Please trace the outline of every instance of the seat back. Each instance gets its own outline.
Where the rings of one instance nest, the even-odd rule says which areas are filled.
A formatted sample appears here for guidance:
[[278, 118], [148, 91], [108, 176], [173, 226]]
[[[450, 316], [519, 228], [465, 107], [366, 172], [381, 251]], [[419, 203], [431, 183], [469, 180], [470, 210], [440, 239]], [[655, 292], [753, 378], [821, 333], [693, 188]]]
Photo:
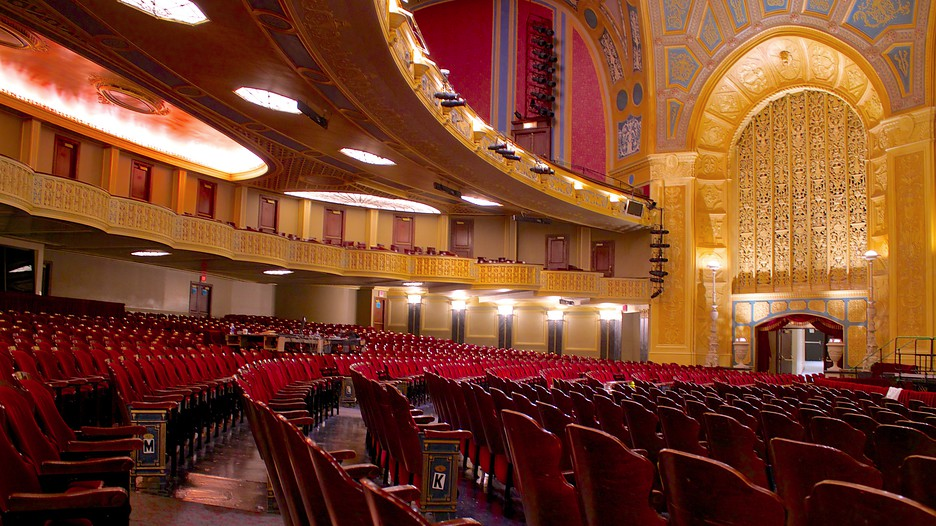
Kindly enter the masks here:
[[0, 405], [0, 463], [3, 467], [3, 474], [0, 478], [0, 511], [9, 511], [8, 498], [11, 494], [23, 492], [34, 493], [42, 491], [34, 464], [21, 454], [5, 431], [6, 425], [6, 408]]
[[785, 414], [774, 411], [766, 410], [762, 410], [761, 415], [762, 431], [768, 441], [774, 438], [783, 438], [792, 440], [803, 441], [806, 439], [806, 431], [800, 423]]
[[303, 432], [280, 416], [277, 421], [288, 452], [287, 457], [292, 467], [292, 471], [297, 477], [297, 487], [302, 504], [311, 524], [315, 526], [331, 526], [331, 521], [318, 478], [315, 471], [309, 447], [310, 439], [305, 436]]
[[365, 498], [373, 526], [427, 526], [431, 523], [417, 512], [408, 504], [393, 496], [372, 481], [364, 479], [362, 483]]
[[768, 487], [765, 462], [756, 454], [757, 437], [751, 429], [729, 416], [707, 412], [704, 416], [708, 439], [708, 446], [711, 458], [726, 463], [739, 471], [752, 482], [762, 487]]
[[76, 435], [64, 420], [56, 405], [52, 394], [44, 383], [27, 378], [20, 381], [27, 393], [34, 403], [36, 408], [36, 415], [43, 429], [49, 437], [53, 439], [58, 449], [63, 451], [69, 441], [76, 439]]
[[524, 414], [514, 411], [506, 410], [501, 413], [508, 443], [521, 491], [524, 513], [527, 523], [533, 526], [583, 526], [575, 489], [565, 481], [561, 467], [562, 446], [559, 438], [542, 428], [535, 420]]
[[932, 508], [936, 509], [936, 457], [932, 456], [911, 455], [905, 459], [900, 469], [901, 494]]
[[661, 435], [657, 434], [658, 417], [639, 403], [629, 400], [622, 400], [621, 405], [624, 412], [633, 448], [646, 450], [650, 461], [656, 463], [658, 452], [666, 445]]
[[372, 526], [371, 518], [361, 485], [350, 477], [336, 460], [318, 445], [310, 441], [306, 441], [306, 445], [309, 451], [326, 505], [333, 526]]
[[693, 526], [707, 524], [726, 526], [783, 526], [785, 519], [784, 505], [775, 494], [749, 481], [743, 474], [726, 464], [700, 456], [668, 449], [660, 451], [659, 467], [670, 516], [670, 526]]
[[7, 384], [8, 385], [0, 385], [0, 404], [7, 408], [5, 421], [7, 431], [16, 448], [24, 454], [37, 465], [41, 465], [43, 461], [60, 460], [60, 453], [52, 439], [45, 434], [37, 422], [34, 415], [34, 404], [25, 394]]
[[663, 433], [663, 437], [667, 448], [705, 456], [708, 456], [708, 450], [700, 444], [699, 440], [701, 424], [686, 414], [682, 410], [661, 405], [658, 409], [658, 413]]
[[808, 526], [825, 526], [833, 524], [837, 526], [887, 526], [898, 525], [931, 526], [936, 525], [936, 511], [910, 499], [888, 492], [853, 483], [837, 481], [822, 481], [814, 487], [807, 502]]
[[884, 476], [884, 490], [895, 492], [900, 491], [900, 467], [906, 458], [912, 455], [936, 456], [936, 441], [928, 437], [925, 433], [912, 428], [887, 424], [883, 424], [878, 426], [873, 435], [877, 465]]
[[609, 433], [574, 424], [565, 428], [571, 447], [576, 484], [575, 488], [581, 505], [586, 526], [600, 526], [612, 524], [635, 524], [651, 526], [664, 526], [667, 522], [648, 505], [656, 469], [650, 461], [628, 449], [624, 443]]
[[883, 483], [881, 473], [871, 465], [862, 464], [846, 453], [831, 447], [780, 438], [775, 438], [770, 441], [771, 456], [773, 460], [773, 471], [778, 494], [784, 503], [788, 512], [787, 526], [805, 526], [807, 522], [805, 502], [815, 484], [824, 480], [837, 480], [857, 483], [880, 489]]
[[599, 427], [594, 404], [591, 399], [588, 398], [583, 394], [579, 392], [573, 392], [569, 394], [574, 408], [574, 418], [578, 424], [597, 429]]
[[842, 419], [827, 417], [815, 417], [810, 420], [810, 432], [813, 442], [838, 449], [846, 453], [859, 462], [866, 464], [873, 464], [872, 460], [865, 455], [867, 438], [863, 432], [853, 427]]
[[537, 402], [537, 408], [541, 418], [541, 426], [559, 438], [562, 444], [561, 470], [566, 471], [572, 468], [571, 451], [566, 432], [566, 427], [574, 422], [573, 418], [560, 410], [559, 408], [553, 405], [541, 402]]
[[625, 444], [631, 444], [630, 436], [625, 421], [624, 413], [622, 408], [610, 398], [599, 394], [594, 397], [596, 412], [601, 430], [614, 436], [620, 440]]

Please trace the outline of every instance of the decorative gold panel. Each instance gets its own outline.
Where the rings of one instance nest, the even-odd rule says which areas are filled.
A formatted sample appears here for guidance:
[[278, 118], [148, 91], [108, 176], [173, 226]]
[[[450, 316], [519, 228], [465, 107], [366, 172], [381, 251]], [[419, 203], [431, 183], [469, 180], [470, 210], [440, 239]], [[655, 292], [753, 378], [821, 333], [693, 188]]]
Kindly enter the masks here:
[[540, 275], [541, 267], [537, 265], [511, 264], [479, 264], [478, 269], [478, 278], [474, 285], [480, 288], [518, 288], [535, 289], [540, 287]]
[[122, 235], [133, 235], [149, 239], [158, 238], [159, 242], [171, 243], [175, 232], [175, 222], [177, 215], [172, 211], [163, 207], [135, 200], [114, 198], [110, 200], [108, 221], [110, 225], [109, 232]]
[[175, 247], [180, 248], [185, 248], [189, 250], [199, 250], [224, 255], [230, 257], [233, 233], [233, 229], [225, 224], [217, 221], [187, 216], [177, 216], [174, 229]]
[[625, 300], [646, 301], [649, 297], [650, 293], [649, 288], [649, 280], [645, 278], [600, 278], [598, 296], [604, 298], [611, 298]]
[[0, 164], [0, 201], [22, 207], [28, 207], [32, 200], [33, 186], [33, 173], [31, 169], [24, 165], [9, 159], [4, 159]]
[[253, 260], [269, 262], [273, 264], [278, 264], [286, 259], [286, 247], [289, 241], [285, 238], [271, 234], [240, 230], [235, 230], [233, 238], [233, 251], [239, 256], [246, 256]]
[[923, 157], [921, 151], [900, 156], [895, 158], [895, 195], [900, 196], [900, 202], [896, 209], [896, 225], [900, 226], [895, 229], [894, 252], [890, 260], [896, 267], [896, 286], [894, 290], [898, 291], [896, 309], [893, 314], [896, 318], [897, 335], [926, 335], [925, 319], [925, 258], [933, 256], [928, 253], [924, 217], [925, 203]]
[[738, 258], [737, 293], [763, 292], [844, 290], [865, 287], [867, 265], [863, 258], [867, 245], [866, 131], [858, 115], [841, 99], [825, 92], [806, 90], [784, 96], [769, 103], [743, 131], [737, 143], [738, 189]]
[[288, 262], [298, 268], [303, 268], [311, 270], [323, 270], [327, 272], [340, 273], [345, 266], [344, 259], [346, 250], [338, 247], [313, 243], [293, 242], [289, 244], [288, 257]]
[[[867, 302], [863, 300], [851, 300], [848, 305], [848, 321], [854, 323], [861, 323], [866, 321], [867, 315]], [[831, 301], [829, 306], [831, 314], [832, 307]]]
[[686, 318], [689, 314], [684, 297], [682, 293], [687, 285], [685, 269], [687, 257], [692, 257], [687, 252], [685, 246], [687, 238], [686, 196], [687, 188], [681, 185], [667, 186], [663, 189], [664, 203], [666, 213], [664, 217], [666, 229], [670, 231], [671, 248], [667, 252], [668, 263], [665, 268], [670, 272], [666, 285], [667, 292], [660, 296], [661, 324], [659, 331], [659, 343], [665, 345], [688, 344], [685, 332]]
[[559, 295], [564, 294], [588, 296], [598, 295], [599, 289], [598, 283], [601, 273], [583, 272], [557, 271], [542, 271], [542, 277], [543, 285], [540, 291], [541, 294], [550, 295]]
[[347, 250], [345, 256], [345, 274], [350, 275], [383, 276], [395, 277], [401, 279], [407, 279], [410, 274], [410, 259], [405, 255], [387, 251], [365, 250]]
[[448, 282], [462, 281], [467, 282], [473, 282], [477, 277], [478, 273], [477, 269], [478, 265], [471, 260], [466, 258], [431, 256], [412, 256], [413, 262], [412, 274], [414, 279], [425, 280], [440, 278]]
[[82, 218], [81, 222], [86, 224], [89, 220], [96, 225], [107, 225], [108, 220], [110, 195], [104, 190], [68, 179], [40, 174], [34, 174], [34, 194], [32, 198], [32, 204], [40, 215], [71, 220]]

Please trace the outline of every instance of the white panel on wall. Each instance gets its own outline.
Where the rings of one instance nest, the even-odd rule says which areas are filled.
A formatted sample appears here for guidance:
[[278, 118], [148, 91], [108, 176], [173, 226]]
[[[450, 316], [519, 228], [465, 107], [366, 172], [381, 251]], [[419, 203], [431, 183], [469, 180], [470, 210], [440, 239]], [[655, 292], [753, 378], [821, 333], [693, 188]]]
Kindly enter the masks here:
[[451, 315], [450, 304], [448, 298], [444, 296], [438, 296], [428, 295], [423, 297], [422, 303], [421, 318], [422, 323], [421, 334], [428, 336], [432, 336], [442, 338], [451, 338]]
[[497, 311], [495, 306], [475, 306], [466, 309], [466, 335], [465, 339], [466, 343], [481, 345], [497, 345], [498, 341], [497, 334]]
[[531, 350], [542, 352], [547, 352], [546, 309], [541, 306], [522, 306], [514, 308], [513, 347], [518, 349]]
[[407, 332], [408, 324], [408, 305], [405, 296], [393, 295], [387, 297], [386, 301], [385, 318], [385, 329], [389, 331], [398, 332]]
[[[52, 263], [51, 295], [58, 296], [124, 303], [128, 310], [180, 314], [188, 314], [189, 289], [191, 282], [199, 280], [200, 273], [172, 269], [146, 264], [52, 250], [45, 250], [45, 259]], [[227, 314], [241, 314], [274, 315], [275, 286], [241, 281], [209, 275], [207, 283], [212, 285], [212, 316], [223, 316]]]
[[565, 312], [564, 349], [564, 354], [599, 357], [600, 330], [599, 317], [597, 311], [574, 311], [570, 310]]
[[310, 321], [340, 324], [354, 324], [357, 318], [357, 289], [353, 287], [339, 286], [284, 284], [276, 288], [276, 304], [275, 315], [283, 318], [298, 319], [305, 317]]

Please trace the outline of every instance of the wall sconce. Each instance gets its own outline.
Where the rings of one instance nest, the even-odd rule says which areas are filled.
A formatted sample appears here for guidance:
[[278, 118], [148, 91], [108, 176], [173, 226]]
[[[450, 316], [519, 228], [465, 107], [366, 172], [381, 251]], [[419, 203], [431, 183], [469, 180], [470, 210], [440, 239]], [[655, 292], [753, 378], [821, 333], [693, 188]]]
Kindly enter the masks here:
[[410, 304], [420, 304], [421, 302], [421, 295], [419, 294], [411, 294], [407, 295], [407, 303]]
[[498, 315], [505, 316], [509, 316], [513, 314], [514, 306], [511, 304], [498, 304], [497, 309]]
[[547, 313], [547, 321], [562, 321], [564, 318], [564, 311], [560, 310], [548, 310]]

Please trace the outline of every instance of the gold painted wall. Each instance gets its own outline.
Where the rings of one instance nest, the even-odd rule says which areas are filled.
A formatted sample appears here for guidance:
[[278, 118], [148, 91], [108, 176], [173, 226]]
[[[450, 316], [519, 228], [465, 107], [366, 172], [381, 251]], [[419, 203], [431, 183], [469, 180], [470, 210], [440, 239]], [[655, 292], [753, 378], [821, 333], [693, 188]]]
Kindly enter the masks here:
[[546, 310], [539, 306], [515, 306], [514, 311], [513, 342], [513, 347], [517, 349], [531, 350], [541, 352], [547, 352]]
[[[52, 295], [124, 303], [128, 310], [180, 314], [188, 314], [189, 289], [190, 283], [198, 281], [200, 273], [170, 269], [141, 263], [117, 260], [47, 249], [44, 258], [53, 265], [50, 283]], [[213, 285], [211, 314], [216, 317], [231, 314], [274, 315], [276, 285], [243, 282], [209, 274], [207, 283]]]
[[391, 291], [387, 297], [384, 314], [384, 318], [385, 330], [404, 333], [407, 332], [408, 322], [408, 311], [406, 297], [403, 293], [396, 291]]
[[474, 256], [495, 259], [502, 257], [508, 257], [509, 252], [506, 247], [507, 239], [507, 224], [511, 221], [509, 217], [505, 216], [496, 217], [480, 216], [470, 217], [474, 222]]
[[22, 119], [6, 111], [0, 110], [0, 155], [15, 159], [19, 158]]
[[352, 287], [286, 284], [282, 286], [276, 286], [275, 316], [293, 319], [299, 319], [305, 316], [309, 320], [327, 323], [337, 323], [352, 324], [356, 322], [357, 289]]
[[[544, 264], [546, 256], [546, 235], [559, 235], [566, 236], [569, 250], [569, 264], [584, 268], [590, 265], [590, 261], [583, 267], [580, 258], [575, 249], [578, 237], [577, 228], [573, 225], [561, 223], [543, 224], [521, 222], [517, 223], [518, 235], [518, 259], [527, 263]], [[477, 225], [475, 235], [477, 239]]]
[[564, 341], [563, 354], [598, 358], [599, 354], [600, 332], [598, 311], [590, 310], [568, 310], [565, 314]]
[[465, 342], [471, 344], [496, 346], [498, 342], [497, 321], [497, 311], [495, 306], [491, 305], [483, 305], [479, 306], [473, 306], [466, 311], [466, 333]]
[[422, 297], [421, 318], [421, 334], [423, 335], [446, 339], [451, 338], [451, 323], [452, 321], [449, 298], [442, 296], [429, 294]]

